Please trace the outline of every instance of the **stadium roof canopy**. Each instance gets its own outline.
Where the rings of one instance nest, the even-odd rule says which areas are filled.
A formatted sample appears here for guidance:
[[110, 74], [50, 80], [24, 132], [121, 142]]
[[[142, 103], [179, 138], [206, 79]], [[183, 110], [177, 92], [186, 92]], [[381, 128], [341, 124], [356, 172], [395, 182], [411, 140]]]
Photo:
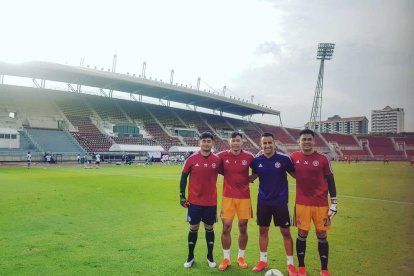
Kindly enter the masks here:
[[271, 108], [234, 99], [212, 93], [154, 80], [117, 73], [82, 67], [65, 65], [46, 62], [30, 62], [19, 64], [15, 64], [0, 62], [0, 75], [7, 75], [54, 81], [72, 84], [76, 84], [130, 93], [159, 99], [174, 102], [220, 111], [241, 116], [245, 116], [257, 114], [270, 114], [279, 116], [280, 112]]

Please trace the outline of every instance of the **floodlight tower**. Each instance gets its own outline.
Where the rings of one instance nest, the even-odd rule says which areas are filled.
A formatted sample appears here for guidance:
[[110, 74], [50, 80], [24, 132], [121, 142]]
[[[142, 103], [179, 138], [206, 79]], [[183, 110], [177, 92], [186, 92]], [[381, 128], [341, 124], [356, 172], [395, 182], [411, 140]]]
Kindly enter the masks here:
[[[318, 78], [314, 97], [312, 109], [309, 124], [309, 128], [315, 130], [322, 131], [321, 117], [322, 105], [323, 79], [324, 73], [324, 61], [332, 59], [333, 52], [334, 50], [335, 44], [331, 43], [319, 43], [317, 53], [317, 60], [321, 60]], [[319, 129], [316, 127], [319, 123]]]

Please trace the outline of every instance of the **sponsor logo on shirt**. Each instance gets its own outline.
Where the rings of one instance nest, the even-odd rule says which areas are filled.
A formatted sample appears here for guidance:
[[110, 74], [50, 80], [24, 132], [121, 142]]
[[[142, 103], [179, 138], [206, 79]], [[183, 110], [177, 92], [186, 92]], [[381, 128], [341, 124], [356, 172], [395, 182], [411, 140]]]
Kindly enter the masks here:
[[229, 160], [224, 161], [227, 163], [230, 163]]
[[216, 163], [212, 163], [212, 168], [216, 168], [217, 164], [216, 166]]
[[247, 165], [247, 160], [242, 160], [242, 165]]
[[276, 162], [275, 165], [276, 168], [280, 168], [281, 166], [282, 165], [278, 162]]
[[308, 161], [304, 161], [304, 164], [307, 165], [308, 165]]
[[313, 166], [315, 166], [315, 167], [319, 165], [319, 162], [316, 160], [312, 162]]
[[196, 162], [195, 167], [199, 167], [199, 164], [197, 163]]
[[205, 162], [204, 167], [208, 167], [208, 164], [206, 163]]
[[300, 164], [300, 161], [298, 160], [297, 159], [296, 164]]

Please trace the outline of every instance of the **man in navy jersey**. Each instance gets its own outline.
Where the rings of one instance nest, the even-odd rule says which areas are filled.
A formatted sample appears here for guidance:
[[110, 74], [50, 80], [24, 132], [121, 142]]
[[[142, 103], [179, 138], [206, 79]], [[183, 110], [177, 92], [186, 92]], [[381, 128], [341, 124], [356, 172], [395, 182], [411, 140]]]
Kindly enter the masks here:
[[[214, 237], [213, 225], [217, 220], [217, 190], [216, 185], [218, 174], [221, 169], [222, 161], [217, 155], [210, 151], [214, 145], [214, 137], [210, 132], [205, 132], [200, 135], [200, 151], [194, 153], [184, 162], [180, 184], [180, 203], [184, 208], [188, 208], [187, 219], [190, 225], [190, 230], [188, 236], [188, 257], [184, 265], [185, 268], [191, 268], [194, 262], [194, 250], [197, 240], [200, 222], [203, 221], [206, 234], [206, 240], [208, 252], [207, 257], [207, 262], [210, 268], [217, 267], [213, 257]], [[188, 201], [185, 195], [188, 175], [189, 176]]]
[[259, 226], [259, 236], [260, 260], [253, 269], [254, 272], [259, 272], [268, 267], [267, 250], [269, 238], [268, 237], [269, 228], [272, 218], [275, 226], [279, 227], [282, 236], [287, 257], [287, 269], [289, 275], [298, 275], [293, 260], [293, 241], [290, 233], [291, 219], [288, 204], [288, 188], [287, 173], [294, 175], [294, 167], [292, 162], [288, 156], [282, 153], [276, 151], [276, 147], [273, 134], [269, 133], [264, 133], [261, 137], [262, 154], [254, 158], [251, 164], [252, 172], [251, 181], [259, 176], [259, 187], [257, 209], [257, 223]]

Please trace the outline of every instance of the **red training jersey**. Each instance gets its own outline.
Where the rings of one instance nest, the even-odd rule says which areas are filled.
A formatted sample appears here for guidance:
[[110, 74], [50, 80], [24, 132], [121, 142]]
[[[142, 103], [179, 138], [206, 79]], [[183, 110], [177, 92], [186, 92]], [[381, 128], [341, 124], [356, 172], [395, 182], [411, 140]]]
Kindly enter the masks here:
[[222, 159], [223, 167], [223, 173], [224, 177], [223, 184], [223, 196], [232, 198], [245, 199], [250, 198], [249, 179], [249, 168], [250, 164], [254, 157], [251, 153], [242, 150], [239, 155], [235, 155], [229, 150], [227, 151], [223, 151], [217, 154]]
[[296, 181], [296, 203], [309, 206], [328, 206], [328, 185], [325, 177], [333, 174], [329, 159], [326, 155], [315, 152], [310, 155], [306, 155], [299, 151], [291, 153], [291, 159], [295, 167]]
[[182, 172], [188, 174], [189, 172], [188, 201], [193, 204], [204, 206], [213, 206], [217, 205], [217, 189], [216, 185], [218, 174], [221, 168], [222, 161], [216, 154], [212, 153], [207, 157], [204, 157], [200, 152], [196, 152], [187, 159], [184, 163]]

